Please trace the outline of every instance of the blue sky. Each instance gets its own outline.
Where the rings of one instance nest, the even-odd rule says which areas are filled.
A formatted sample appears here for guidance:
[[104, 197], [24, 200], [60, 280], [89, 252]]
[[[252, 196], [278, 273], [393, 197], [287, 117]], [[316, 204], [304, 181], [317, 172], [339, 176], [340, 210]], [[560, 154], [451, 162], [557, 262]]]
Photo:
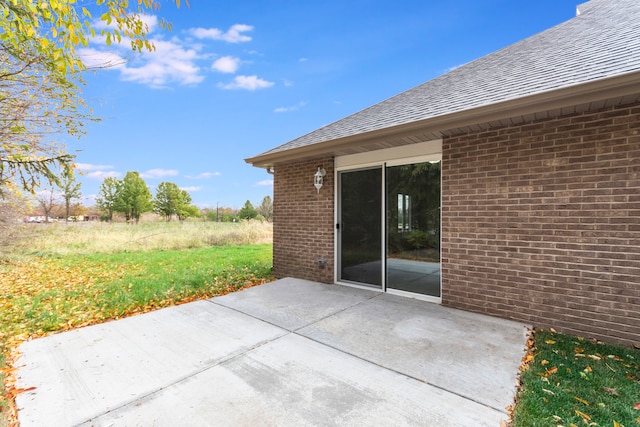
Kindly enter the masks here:
[[245, 163], [243, 159], [258, 154], [431, 79], [461, 65], [572, 18], [580, 0], [530, 0], [366, 1], [360, 0], [311, 2], [289, 1], [234, 1], [190, 0], [190, 7], [175, 8], [170, 2], [163, 2], [160, 14], [174, 25], [170, 33], [154, 25], [155, 16], [144, 17], [153, 30], [150, 37], [158, 51], [140, 54], [127, 50], [127, 45], [108, 47], [98, 38], [83, 52], [87, 63], [110, 60], [118, 66], [85, 74], [84, 98], [102, 122], [89, 125], [85, 138], [68, 142], [67, 149], [77, 155], [84, 205], [91, 205], [104, 176], [123, 177], [127, 171], [140, 171], [153, 193], [161, 181], [170, 181], [187, 190], [198, 207], [226, 206], [240, 208], [247, 199], [256, 204], [272, 192], [272, 176]]

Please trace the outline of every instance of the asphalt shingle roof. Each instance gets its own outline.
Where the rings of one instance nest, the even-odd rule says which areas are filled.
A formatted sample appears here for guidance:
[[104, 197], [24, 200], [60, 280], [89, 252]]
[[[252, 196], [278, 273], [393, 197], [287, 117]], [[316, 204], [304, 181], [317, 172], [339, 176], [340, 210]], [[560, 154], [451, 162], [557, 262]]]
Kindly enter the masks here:
[[395, 96], [277, 147], [262, 154], [270, 154], [436, 117], [468, 109], [480, 107], [619, 75], [640, 71], [640, 0], [593, 0], [578, 7], [578, 16], [550, 29], [481, 58]]

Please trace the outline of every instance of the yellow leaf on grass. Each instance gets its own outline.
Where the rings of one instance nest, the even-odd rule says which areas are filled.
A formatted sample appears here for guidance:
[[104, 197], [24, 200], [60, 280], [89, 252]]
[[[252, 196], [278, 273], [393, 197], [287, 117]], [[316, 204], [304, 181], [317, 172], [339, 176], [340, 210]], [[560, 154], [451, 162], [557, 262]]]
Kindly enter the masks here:
[[545, 340], [545, 343], [551, 345], [555, 344], [557, 342], [553, 340]]
[[618, 422], [614, 420], [613, 424], [614, 426], [615, 427], [621, 427], [620, 423], [618, 423]]
[[589, 406], [589, 403], [583, 399], [582, 399], [578, 397], [574, 396], [574, 399], [582, 403], [587, 406]]
[[549, 376], [554, 374], [557, 373], [558, 369], [558, 368], [554, 366], [555, 367], [550, 368], [545, 371], [545, 376]]
[[591, 417], [587, 414], [583, 412], [578, 410], [574, 410], [575, 413], [582, 418], [587, 422], [591, 420]]
[[541, 365], [545, 366], [545, 365], [549, 364], [549, 361], [547, 360], [542, 360], [541, 363]]

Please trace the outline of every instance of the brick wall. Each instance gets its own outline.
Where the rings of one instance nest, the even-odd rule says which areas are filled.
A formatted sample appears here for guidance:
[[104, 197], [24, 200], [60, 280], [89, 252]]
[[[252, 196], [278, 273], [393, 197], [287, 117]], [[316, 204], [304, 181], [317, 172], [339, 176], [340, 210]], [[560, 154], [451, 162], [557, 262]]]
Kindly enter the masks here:
[[[327, 283], [334, 283], [334, 162], [332, 158], [276, 166], [274, 177], [274, 225], [273, 232], [274, 250], [273, 259], [275, 277], [293, 277]], [[321, 165], [327, 172], [319, 194], [313, 184], [313, 175]], [[318, 259], [325, 259], [328, 265], [323, 268], [318, 265]]]
[[488, 131], [454, 136], [443, 140], [442, 204], [443, 228], [443, 304], [464, 309], [527, 322], [540, 327], [552, 327], [569, 333], [629, 344], [640, 343], [640, 105], [569, 116]]

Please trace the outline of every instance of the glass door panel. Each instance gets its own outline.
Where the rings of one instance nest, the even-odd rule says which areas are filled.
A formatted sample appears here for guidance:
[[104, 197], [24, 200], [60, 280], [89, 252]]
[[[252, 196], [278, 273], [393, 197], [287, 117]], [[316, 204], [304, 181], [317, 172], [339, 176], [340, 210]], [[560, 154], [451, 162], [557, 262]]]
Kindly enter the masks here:
[[399, 290], [436, 297], [440, 297], [440, 208], [441, 192], [440, 183], [440, 162], [428, 162], [424, 163], [386, 167], [386, 215], [387, 233], [386, 270], [387, 276], [386, 287]]
[[340, 172], [339, 177], [340, 192], [339, 209], [339, 221], [338, 226], [340, 243], [339, 252], [339, 272], [340, 280], [382, 288], [382, 168], [378, 167], [370, 169]]

